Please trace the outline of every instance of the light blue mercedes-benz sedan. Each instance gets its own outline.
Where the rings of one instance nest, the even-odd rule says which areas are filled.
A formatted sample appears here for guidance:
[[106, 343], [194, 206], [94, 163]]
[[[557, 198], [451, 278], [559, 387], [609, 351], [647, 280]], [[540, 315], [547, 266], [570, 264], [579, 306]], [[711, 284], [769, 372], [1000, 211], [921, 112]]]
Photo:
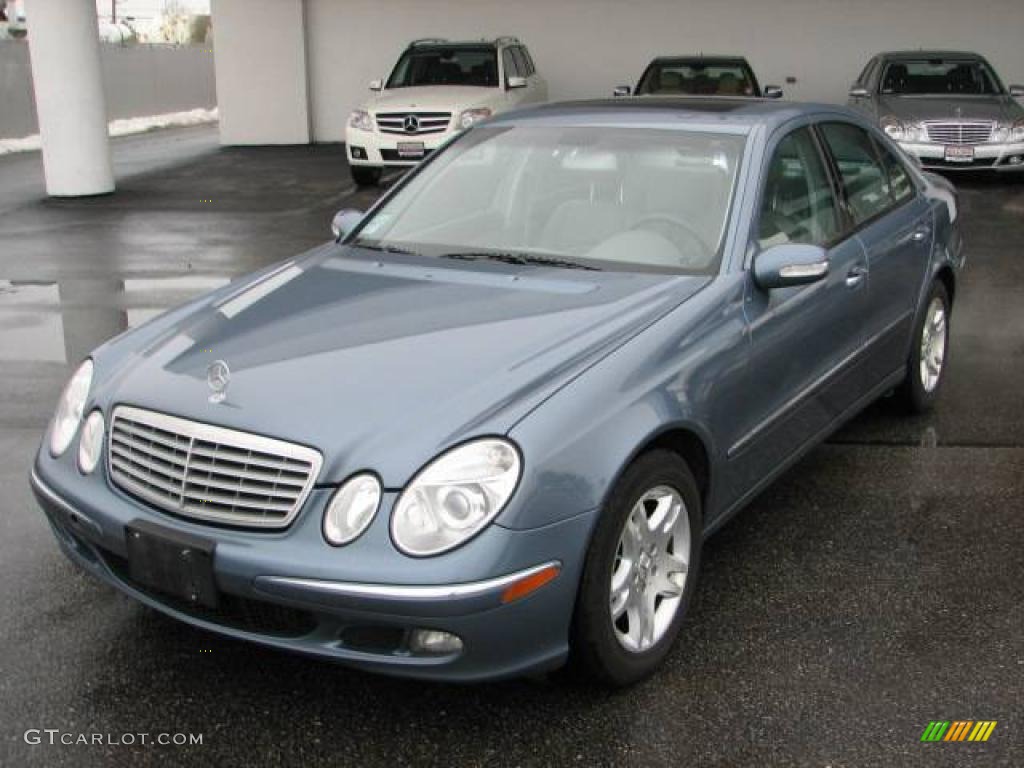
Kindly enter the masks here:
[[718, 98], [570, 103], [511, 113], [469, 129], [401, 180], [366, 214], [346, 210], [334, 218], [337, 240], [212, 293], [100, 346], [76, 371], [65, 388], [32, 470], [31, 483], [62, 548], [76, 564], [146, 605], [203, 628], [372, 670], [414, 677], [470, 681], [552, 670], [566, 663], [611, 685], [631, 684], [653, 670], [675, 642], [695, 587], [703, 540], [789, 465], [875, 398], [894, 389], [915, 412], [931, 408], [941, 388], [962, 252], [956, 196], [948, 182], [921, 172], [878, 128], [845, 108]]

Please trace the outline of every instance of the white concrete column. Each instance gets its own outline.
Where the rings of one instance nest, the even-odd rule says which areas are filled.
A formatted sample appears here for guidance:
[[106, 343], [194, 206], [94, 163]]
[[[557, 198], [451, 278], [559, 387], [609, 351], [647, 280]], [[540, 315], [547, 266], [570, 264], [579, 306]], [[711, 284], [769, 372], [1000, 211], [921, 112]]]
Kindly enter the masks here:
[[26, 21], [47, 191], [51, 196], [78, 196], [113, 192], [114, 186], [100, 58], [95, 0], [30, 0], [26, 4]]

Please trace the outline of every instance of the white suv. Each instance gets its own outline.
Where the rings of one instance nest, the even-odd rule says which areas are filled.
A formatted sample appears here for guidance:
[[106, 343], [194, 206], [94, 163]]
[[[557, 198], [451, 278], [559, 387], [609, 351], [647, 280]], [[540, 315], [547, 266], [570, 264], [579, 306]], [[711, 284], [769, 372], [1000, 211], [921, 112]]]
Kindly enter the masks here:
[[358, 185], [375, 185], [385, 167], [408, 167], [420, 161], [455, 134], [492, 115], [526, 104], [547, 101], [547, 85], [536, 69], [526, 46], [515, 37], [500, 37], [492, 41], [452, 42], [441, 39], [414, 40], [403, 53], [386, 81], [372, 81], [369, 89], [377, 93], [350, 115], [346, 132], [347, 153], [353, 178]]

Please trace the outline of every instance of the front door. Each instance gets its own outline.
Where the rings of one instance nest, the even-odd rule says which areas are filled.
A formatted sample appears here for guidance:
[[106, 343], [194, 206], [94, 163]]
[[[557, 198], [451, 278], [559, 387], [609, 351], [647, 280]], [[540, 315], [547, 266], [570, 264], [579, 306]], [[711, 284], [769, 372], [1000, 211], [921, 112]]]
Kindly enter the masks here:
[[736, 442], [728, 449], [734, 493], [741, 497], [835, 421], [864, 392], [863, 372], [857, 362], [864, 337], [863, 326], [868, 304], [866, 255], [858, 239], [846, 235], [836, 192], [819, 141], [806, 125], [786, 135], [775, 147], [765, 176], [753, 238], [756, 253], [784, 243], [805, 243], [824, 247], [830, 264], [826, 278], [809, 285], [765, 290], [753, 283], [752, 268], [748, 275], [747, 319], [752, 343], [745, 402], [736, 406], [744, 413], [745, 423]]

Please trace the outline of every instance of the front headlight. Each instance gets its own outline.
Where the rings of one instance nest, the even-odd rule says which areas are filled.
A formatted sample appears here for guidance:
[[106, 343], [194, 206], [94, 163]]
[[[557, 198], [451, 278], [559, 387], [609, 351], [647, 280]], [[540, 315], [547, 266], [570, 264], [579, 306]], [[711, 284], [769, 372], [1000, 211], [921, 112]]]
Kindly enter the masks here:
[[908, 122], [900, 120], [893, 116], [887, 116], [880, 119], [880, 126], [887, 135], [894, 140], [908, 142], [922, 139], [923, 127], [920, 123]]
[[461, 129], [466, 129], [477, 123], [490, 117], [493, 113], [492, 109], [486, 108], [467, 109], [460, 114], [458, 123]]
[[349, 120], [349, 124], [351, 127], [366, 131], [373, 131], [373, 124], [369, 113], [363, 110], [356, 110], [351, 113]]
[[76, 433], [82, 418], [87, 398], [90, 390], [93, 371], [93, 364], [91, 360], [86, 360], [77, 369], [62, 392], [50, 431], [49, 446], [51, 455], [56, 458], [66, 451]]
[[366, 530], [376, 514], [382, 494], [381, 484], [374, 475], [360, 474], [350, 479], [340, 487], [331, 499], [324, 513], [323, 528], [324, 537], [331, 545], [340, 546], [355, 540]]
[[84, 424], [80, 441], [78, 459], [79, 467], [83, 474], [91, 474], [98, 464], [102, 449], [105, 429], [105, 423], [101, 411], [97, 409], [90, 413]]
[[392, 537], [397, 547], [406, 554], [417, 556], [435, 555], [452, 549], [466, 542], [492, 521], [505, 506], [517, 486], [521, 471], [521, 462], [517, 448], [505, 439], [485, 438], [456, 447], [431, 462], [413, 479], [396, 503], [391, 522]]
[[1024, 141], [1024, 117], [1013, 122], [1010, 127], [1009, 134], [1009, 140], [1015, 142], [1020, 141]]

